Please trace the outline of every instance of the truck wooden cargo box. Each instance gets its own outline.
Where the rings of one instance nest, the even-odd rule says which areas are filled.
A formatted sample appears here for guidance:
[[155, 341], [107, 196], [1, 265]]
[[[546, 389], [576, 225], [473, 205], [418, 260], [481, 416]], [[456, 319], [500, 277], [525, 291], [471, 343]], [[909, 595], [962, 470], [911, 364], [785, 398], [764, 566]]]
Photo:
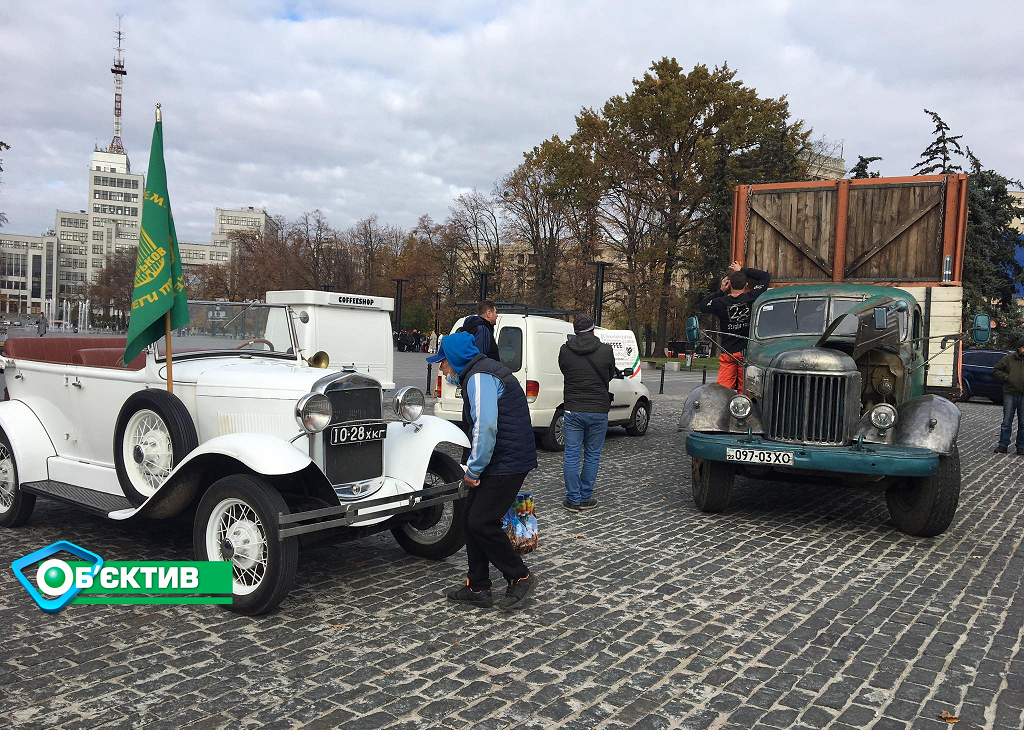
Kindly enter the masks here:
[[[731, 258], [751, 267], [771, 271], [773, 285], [832, 282], [867, 283], [899, 286], [913, 294], [922, 306], [926, 338], [961, 332], [963, 259], [967, 212], [967, 175], [947, 175], [834, 180], [737, 186], [734, 193]], [[934, 356], [928, 365], [927, 385], [931, 390], [959, 393], [960, 344], [940, 353], [937, 339], [925, 343], [926, 358]]]

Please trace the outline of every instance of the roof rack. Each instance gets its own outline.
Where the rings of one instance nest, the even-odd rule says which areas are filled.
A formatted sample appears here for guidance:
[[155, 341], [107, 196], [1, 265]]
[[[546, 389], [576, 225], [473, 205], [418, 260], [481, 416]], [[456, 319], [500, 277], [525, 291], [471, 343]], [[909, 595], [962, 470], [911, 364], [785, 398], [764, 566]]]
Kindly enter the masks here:
[[[529, 315], [561, 318], [567, 320], [572, 316], [577, 315], [574, 311], [543, 307], [514, 302], [495, 302], [495, 307], [499, 313], [504, 313]], [[456, 304], [456, 308], [471, 309], [475, 309], [478, 302], [460, 302]]]

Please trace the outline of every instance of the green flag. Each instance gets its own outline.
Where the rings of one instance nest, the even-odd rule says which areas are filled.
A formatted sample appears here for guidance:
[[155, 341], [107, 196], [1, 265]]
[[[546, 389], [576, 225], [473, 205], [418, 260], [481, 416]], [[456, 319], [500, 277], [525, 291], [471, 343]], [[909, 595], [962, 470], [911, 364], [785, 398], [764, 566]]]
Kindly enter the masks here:
[[129, 363], [147, 346], [165, 335], [164, 314], [170, 312], [171, 329], [188, 326], [189, 316], [182, 268], [168, 194], [163, 152], [162, 125], [158, 108], [152, 143], [145, 193], [129, 326], [124, 362]]

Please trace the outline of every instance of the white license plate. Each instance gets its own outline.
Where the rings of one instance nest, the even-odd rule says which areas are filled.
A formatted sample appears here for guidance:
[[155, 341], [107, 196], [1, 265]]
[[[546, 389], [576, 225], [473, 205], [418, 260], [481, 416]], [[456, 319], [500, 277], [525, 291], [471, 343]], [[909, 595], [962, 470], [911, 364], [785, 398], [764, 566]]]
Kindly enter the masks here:
[[737, 448], [727, 448], [726, 461], [733, 462], [738, 462], [768, 465], [776, 465], [787, 466], [793, 464], [793, 453], [786, 451], [775, 451]]
[[344, 425], [331, 426], [329, 433], [329, 444], [333, 446], [386, 439], [387, 427], [383, 422], [374, 424]]

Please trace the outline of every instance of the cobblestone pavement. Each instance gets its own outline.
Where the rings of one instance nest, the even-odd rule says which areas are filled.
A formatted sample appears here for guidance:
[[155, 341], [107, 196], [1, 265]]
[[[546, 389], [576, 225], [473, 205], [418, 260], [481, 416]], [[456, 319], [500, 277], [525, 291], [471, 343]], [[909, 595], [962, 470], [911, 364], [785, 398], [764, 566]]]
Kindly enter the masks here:
[[[1018, 484], [1024, 458], [991, 455], [1000, 412], [991, 405], [965, 404], [961, 446], [964, 481], [960, 509], [950, 530], [936, 539], [908, 538], [889, 525], [883, 495], [816, 485], [739, 482], [730, 511], [721, 515], [699, 514], [690, 501], [689, 467], [675, 429], [681, 396], [659, 398], [648, 437], [609, 436], [596, 494], [603, 509], [576, 517], [560, 511], [560, 457], [542, 453], [540, 469], [528, 483], [537, 496], [543, 544], [527, 561], [541, 580], [528, 608], [516, 614], [458, 611], [446, 604], [440, 591], [463, 580], [464, 553], [439, 563], [410, 558], [387, 534], [303, 555], [296, 588], [274, 616], [242, 618], [213, 607], [74, 606], [52, 617], [35, 608], [6, 567], [0, 570], [0, 711], [7, 727], [431, 728], [938, 728], [942, 711], [960, 717], [959, 728], [1021, 728], [1024, 703], [1023, 595], [1024, 500]], [[41, 501], [29, 526], [0, 534], [3, 564], [62, 537], [112, 559], [189, 559], [190, 527], [183, 522], [118, 525]]]

